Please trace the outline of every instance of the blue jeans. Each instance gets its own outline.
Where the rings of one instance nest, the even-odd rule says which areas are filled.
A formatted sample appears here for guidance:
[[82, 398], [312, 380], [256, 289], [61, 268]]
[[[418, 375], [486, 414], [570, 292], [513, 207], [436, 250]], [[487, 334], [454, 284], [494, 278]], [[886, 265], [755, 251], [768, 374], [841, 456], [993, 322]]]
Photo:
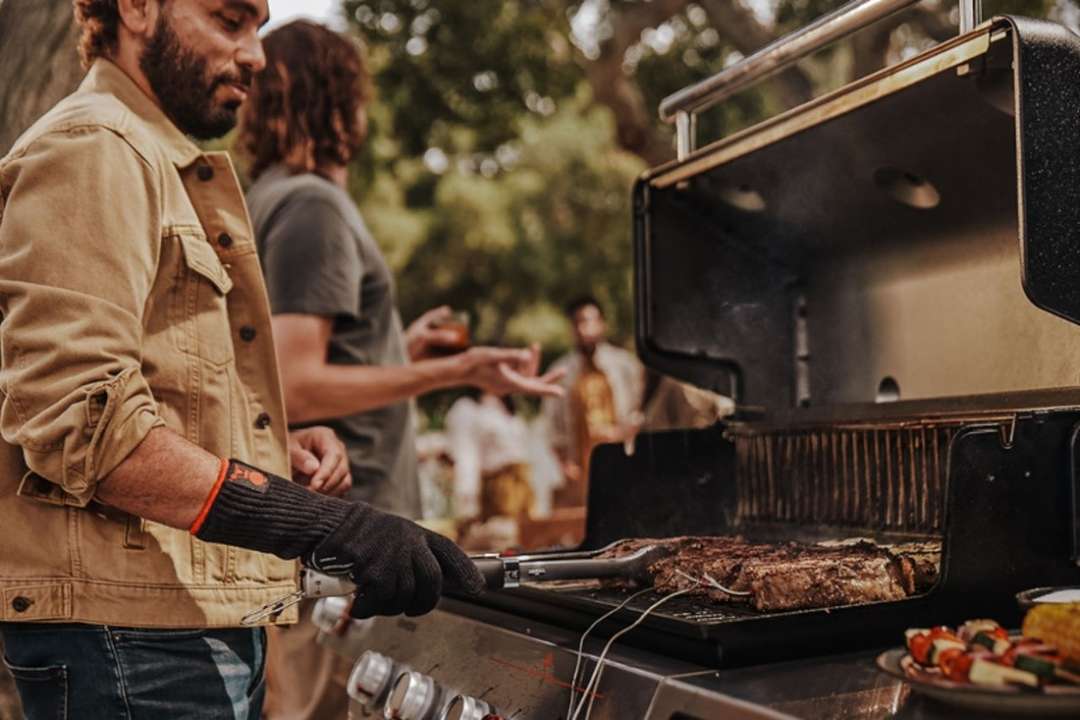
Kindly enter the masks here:
[[14, 676], [27, 720], [105, 719], [112, 720], [161, 720], [177, 718], [224, 720], [258, 720], [264, 696], [264, 667], [266, 636], [262, 629], [188, 630], [137, 629], [75, 624], [8, 623], [0, 625], [6, 664]]

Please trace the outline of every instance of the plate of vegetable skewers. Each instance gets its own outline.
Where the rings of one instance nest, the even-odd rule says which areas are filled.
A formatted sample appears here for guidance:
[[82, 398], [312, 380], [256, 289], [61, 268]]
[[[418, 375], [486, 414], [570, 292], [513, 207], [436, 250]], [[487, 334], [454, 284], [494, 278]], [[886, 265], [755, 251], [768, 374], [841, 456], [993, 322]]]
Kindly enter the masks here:
[[1027, 613], [1021, 635], [1011, 635], [995, 621], [983, 619], [969, 621], [958, 627], [913, 628], [906, 631], [905, 646], [878, 655], [877, 664], [880, 669], [907, 682], [913, 690], [952, 705], [985, 712], [1022, 714], [1031, 716], [1080, 715], [1080, 603], [1037, 604]]

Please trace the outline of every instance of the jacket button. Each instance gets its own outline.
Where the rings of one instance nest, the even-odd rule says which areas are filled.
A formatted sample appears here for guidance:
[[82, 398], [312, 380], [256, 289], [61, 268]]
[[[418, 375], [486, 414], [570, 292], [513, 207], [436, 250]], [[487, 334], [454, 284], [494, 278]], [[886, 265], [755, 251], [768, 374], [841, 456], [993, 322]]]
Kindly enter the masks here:
[[197, 167], [197, 177], [202, 181], [206, 182], [211, 180], [214, 175], [214, 170], [210, 165], [202, 164]]
[[12, 601], [11, 605], [13, 610], [18, 613], [22, 613], [27, 611], [33, 603], [33, 600], [22, 596], [17, 596]]
[[239, 335], [242, 340], [246, 342], [251, 342], [255, 339], [257, 332], [255, 328], [249, 325], [243, 325], [239, 331]]
[[228, 248], [233, 244], [233, 240], [229, 234], [222, 232], [218, 237], [218, 243], [221, 247]]
[[254, 422], [254, 426], [258, 429], [264, 429], [271, 425], [271, 418], [268, 413], [262, 411], [256, 418]]

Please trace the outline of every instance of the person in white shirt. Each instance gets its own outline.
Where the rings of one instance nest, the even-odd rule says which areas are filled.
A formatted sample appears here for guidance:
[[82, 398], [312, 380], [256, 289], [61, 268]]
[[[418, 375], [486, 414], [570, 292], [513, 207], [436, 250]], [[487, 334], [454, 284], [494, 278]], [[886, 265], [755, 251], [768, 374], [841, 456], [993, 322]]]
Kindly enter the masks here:
[[528, 453], [529, 431], [524, 420], [511, 412], [504, 400], [485, 392], [478, 400], [465, 396], [456, 401], [447, 415], [446, 424], [454, 466], [453, 508], [455, 516], [462, 519], [476, 519], [483, 522], [497, 516], [517, 518], [527, 517], [531, 514], [534, 498]]

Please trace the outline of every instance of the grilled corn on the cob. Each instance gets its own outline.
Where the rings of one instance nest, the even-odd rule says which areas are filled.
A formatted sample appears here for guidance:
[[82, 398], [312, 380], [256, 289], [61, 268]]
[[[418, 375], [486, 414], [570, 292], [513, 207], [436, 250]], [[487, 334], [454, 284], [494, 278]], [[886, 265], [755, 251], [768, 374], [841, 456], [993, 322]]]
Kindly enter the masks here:
[[1035, 605], [1027, 614], [1023, 623], [1022, 632], [1025, 637], [1036, 638], [1056, 647], [1065, 659], [1080, 663], [1080, 603], [1045, 603]]

